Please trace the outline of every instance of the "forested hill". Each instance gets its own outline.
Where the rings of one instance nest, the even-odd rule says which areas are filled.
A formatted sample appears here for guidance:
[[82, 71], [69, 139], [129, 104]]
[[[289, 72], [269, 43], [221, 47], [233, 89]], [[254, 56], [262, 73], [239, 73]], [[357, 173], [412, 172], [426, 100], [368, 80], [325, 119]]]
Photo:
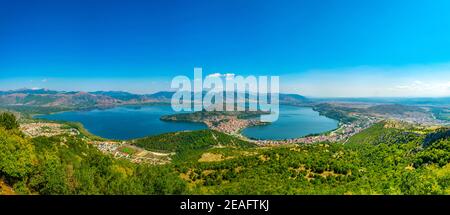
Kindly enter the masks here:
[[186, 183], [180, 179], [177, 173], [173, 171], [173, 167], [168, 165], [158, 166], [134, 164], [127, 160], [117, 159], [102, 153], [81, 136], [60, 135], [51, 137], [40, 137], [32, 138], [26, 137], [19, 131], [13, 115], [0, 114], [0, 194], [79, 194], [83, 195], [90, 194], [179, 194], [187, 192]]
[[191, 192], [198, 194], [450, 194], [450, 185], [448, 181], [450, 177], [450, 138], [448, 134], [449, 128], [436, 129], [432, 128], [420, 128], [393, 121], [386, 121], [375, 125], [353, 137], [346, 143], [322, 143], [302, 145], [293, 145], [273, 147], [249, 147], [225, 146], [218, 147], [213, 144], [208, 147], [194, 149], [182, 147], [192, 143], [191, 134], [187, 134], [187, 140], [178, 134], [172, 138], [165, 136], [139, 140], [135, 144], [151, 149], [160, 148], [159, 139], [164, 138], [166, 144], [174, 144], [164, 150], [180, 153], [184, 152], [188, 155], [174, 161], [175, 169], [188, 184]]

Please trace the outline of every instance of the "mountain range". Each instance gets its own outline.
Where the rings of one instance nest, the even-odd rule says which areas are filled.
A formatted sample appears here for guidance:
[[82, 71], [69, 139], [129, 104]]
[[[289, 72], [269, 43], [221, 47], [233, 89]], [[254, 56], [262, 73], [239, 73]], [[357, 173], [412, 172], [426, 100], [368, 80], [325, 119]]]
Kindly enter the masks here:
[[[118, 105], [133, 104], [164, 103], [170, 103], [172, 97], [175, 92], [163, 91], [151, 94], [136, 94], [120, 91], [96, 91], [92, 92], [72, 91], [58, 91], [46, 89], [17, 89], [19, 90], [0, 91], [0, 105], [5, 106], [28, 106], [51, 107], [65, 107], [69, 108], [80, 107], [101, 107]], [[311, 102], [303, 96], [296, 94], [280, 94], [279, 99], [281, 104], [303, 104]], [[244, 97], [248, 98], [250, 94], [246, 93]], [[206, 95], [206, 92], [201, 93]]]

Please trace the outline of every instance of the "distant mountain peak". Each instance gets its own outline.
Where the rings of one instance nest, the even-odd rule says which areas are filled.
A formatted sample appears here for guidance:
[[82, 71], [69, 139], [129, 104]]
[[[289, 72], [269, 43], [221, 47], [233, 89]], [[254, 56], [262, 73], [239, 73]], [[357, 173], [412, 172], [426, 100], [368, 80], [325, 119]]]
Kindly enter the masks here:
[[[125, 104], [139, 104], [157, 102], [170, 102], [175, 92], [173, 91], [162, 91], [151, 94], [142, 95], [121, 91], [96, 91], [92, 92], [78, 91], [73, 91], [69, 92], [63, 91], [56, 91], [43, 88], [23, 88], [21, 89], [6, 91], [0, 91], [0, 104], [7, 105], [17, 105], [52, 106], [79, 107], [89, 107]], [[297, 104], [308, 103], [308, 99], [300, 95], [294, 94], [280, 94], [280, 104]], [[206, 91], [202, 91], [202, 95], [206, 95]], [[246, 98], [249, 93], [245, 93]]]

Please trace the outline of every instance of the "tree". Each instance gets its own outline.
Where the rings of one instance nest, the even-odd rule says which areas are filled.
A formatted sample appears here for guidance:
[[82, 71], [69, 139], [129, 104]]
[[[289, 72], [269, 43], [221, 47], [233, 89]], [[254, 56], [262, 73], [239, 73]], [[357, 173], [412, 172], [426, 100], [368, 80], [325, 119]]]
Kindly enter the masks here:
[[25, 139], [21, 137], [4, 130], [3, 128], [0, 128], [0, 175], [5, 175], [9, 178], [22, 178], [26, 176], [31, 173], [36, 162], [33, 146]]
[[0, 115], [0, 126], [5, 128], [7, 130], [18, 129], [19, 127], [19, 125], [14, 114], [7, 112], [5, 112]]

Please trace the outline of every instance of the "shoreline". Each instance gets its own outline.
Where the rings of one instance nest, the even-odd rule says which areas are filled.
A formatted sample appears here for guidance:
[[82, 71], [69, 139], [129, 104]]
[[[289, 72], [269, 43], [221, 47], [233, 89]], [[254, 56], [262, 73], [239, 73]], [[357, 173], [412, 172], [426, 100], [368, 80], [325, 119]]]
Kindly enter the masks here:
[[[216, 130], [229, 135], [237, 137], [240, 139], [260, 145], [274, 144], [281, 145], [292, 143], [311, 143], [323, 141], [330, 141], [335, 142], [346, 138], [336, 137], [335, 133], [345, 129], [349, 124], [323, 115], [318, 111], [314, 109], [311, 105], [301, 105], [283, 104], [283, 105], [296, 108], [300, 107], [311, 108], [320, 115], [337, 121], [338, 125], [335, 129], [330, 130], [319, 133], [305, 135], [293, 138], [279, 139], [259, 139], [248, 137], [242, 133], [244, 129], [255, 126], [266, 126], [255, 122], [249, 122], [253, 119], [241, 119], [233, 118], [234, 121], [240, 121], [240, 127], [230, 132], [222, 129], [216, 129], [217, 125], [213, 127], [213, 121], [203, 120], [198, 121], [186, 120], [181, 120], [161, 119], [159, 120], [170, 122], [177, 122], [200, 123], [206, 126], [206, 129]], [[48, 114], [37, 114], [29, 115], [32, 120], [37, 120], [41, 121], [62, 123], [70, 126], [80, 128], [86, 136], [89, 136], [97, 139], [119, 141], [129, 141], [131, 140], [114, 139], [104, 138], [91, 133], [81, 122], [66, 121], [60, 120], [51, 120], [40, 118], [36, 118], [37, 116], [68, 112], [73, 111], [81, 111], [104, 110], [120, 107], [146, 106], [163, 105], [169, 105], [169, 103], [149, 103], [147, 104], [127, 104], [104, 107], [76, 108], [77, 109], [58, 111], [52, 112]], [[142, 137], [149, 137], [161, 134], [156, 134], [154, 135], [148, 135]], [[229, 127], [234, 127], [232, 123]], [[161, 117], [168, 116], [170, 115], [164, 115]]]
[[[320, 136], [327, 135], [337, 130], [341, 129], [344, 124], [337, 120], [338, 124], [337, 128], [320, 133], [310, 134], [293, 138], [281, 139], [260, 139], [252, 138], [247, 136], [242, 133], [244, 129], [255, 126], [265, 126], [271, 123], [252, 122], [253, 119], [233, 119], [236, 121], [244, 121], [244, 125], [238, 128], [232, 132], [228, 132], [220, 129], [216, 129], [212, 122], [207, 120], [194, 121], [190, 120], [183, 120], [161, 119], [162, 117], [171, 115], [164, 115], [159, 119], [163, 121], [177, 123], [177, 122], [192, 123], [200, 123], [206, 126], [206, 129], [215, 130], [219, 131], [228, 135], [234, 136], [239, 138], [239, 139], [258, 144], [264, 144], [267, 142], [276, 142], [280, 144], [285, 144], [285, 142], [291, 142], [296, 140], [300, 138], [315, 137]], [[55, 122], [64, 124], [69, 125], [73, 127], [78, 127], [83, 130], [87, 137], [88, 136], [99, 138], [104, 140], [123, 141], [131, 141], [129, 140], [115, 139], [105, 138], [94, 134], [84, 127], [83, 123], [76, 121], [52, 120], [40, 118], [37, 118], [37, 116], [48, 115], [67, 112], [76, 111], [106, 110], [118, 107], [148, 106], [161, 105], [170, 105], [167, 103], [153, 103], [145, 105], [133, 104], [119, 105], [104, 107], [100, 107], [80, 108], [69, 110], [58, 111], [47, 114], [36, 114], [30, 115], [31, 119], [34, 120], [49, 122]], [[297, 108], [299, 107], [312, 108], [311, 106], [283, 104], [283, 105], [292, 107]], [[153, 135], [149, 135], [141, 137], [148, 137], [155, 136], [161, 134], [157, 134]], [[316, 113], [317, 111], [313, 109]]]

